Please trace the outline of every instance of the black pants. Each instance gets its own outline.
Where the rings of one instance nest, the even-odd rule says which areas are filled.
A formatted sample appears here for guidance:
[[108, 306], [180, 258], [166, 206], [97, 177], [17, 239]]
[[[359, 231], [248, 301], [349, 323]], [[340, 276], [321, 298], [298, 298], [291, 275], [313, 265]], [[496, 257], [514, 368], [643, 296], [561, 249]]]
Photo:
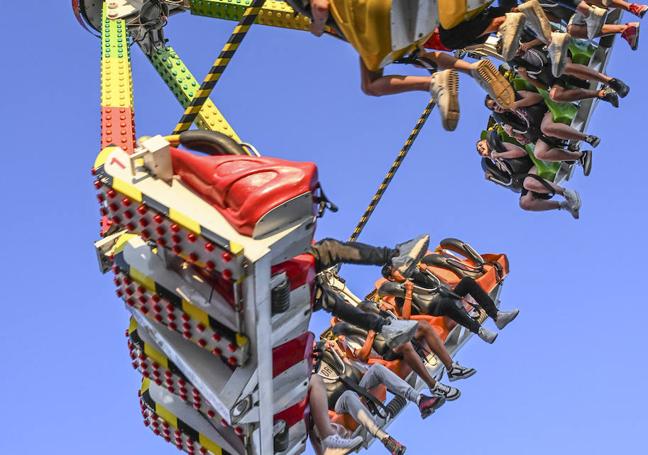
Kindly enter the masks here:
[[[315, 265], [317, 273], [340, 264], [352, 264], [381, 266], [387, 264], [396, 253], [394, 249], [377, 247], [357, 242], [342, 242], [332, 239], [325, 239], [312, 245], [311, 252], [315, 259]], [[319, 298], [316, 305], [331, 313], [336, 317], [344, 321], [361, 328], [378, 332], [382, 329], [384, 319], [378, 315], [365, 312], [348, 303], [333, 289], [324, 283], [319, 283]]]
[[[467, 328], [474, 333], [479, 332], [480, 324], [471, 317], [465, 309], [461, 301], [449, 295], [439, 294], [433, 301], [428, 309], [428, 313], [434, 316], [445, 316], [450, 318], [459, 324]], [[475, 300], [485, 311], [489, 317], [496, 320], [498, 310], [490, 296], [478, 285], [474, 279], [468, 277], [464, 277], [453, 290], [454, 294], [464, 297], [470, 294]]]
[[494, 19], [505, 15], [507, 11], [505, 8], [497, 7], [491, 7], [483, 11], [472, 19], [465, 21], [450, 29], [445, 29], [439, 26], [439, 38], [443, 45], [452, 50], [459, 49], [463, 49], [471, 45], [482, 44], [486, 42], [488, 35], [484, 33]]

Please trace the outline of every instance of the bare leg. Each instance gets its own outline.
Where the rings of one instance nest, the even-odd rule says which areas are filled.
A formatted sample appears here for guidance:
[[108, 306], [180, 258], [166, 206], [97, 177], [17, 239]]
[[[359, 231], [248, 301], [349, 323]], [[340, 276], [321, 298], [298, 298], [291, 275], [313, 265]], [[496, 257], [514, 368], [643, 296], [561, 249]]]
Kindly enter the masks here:
[[561, 208], [559, 202], [550, 200], [539, 199], [534, 197], [530, 192], [520, 198], [519, 203], [520, 207], [524, 210], [529, 211], [543, 211], [558, 210]]
[[[530, 191], [537, 193], [545, 194], [549, 194], [548, 189], [544, 185], [534, 178], [526, 177], [523, 183], [524, 188]], [[564, 188], [552, 182], [545, 180], [545, 181], [553, 190], [553, 192], [559, 195], [564, 195]], [[530, 172], [535, 174], [534, 169]]]
[[535, 145], [534, 154], [538, 159], [549, 162], [568, 161], [575, 161], [581, 158], [583, 154], [579, 151], [577, 152], [551, 147], [542, 140], [538, 140]]
[[424, 339], [433, 353], [435, 354], [448, 370], [451, 369], [453, 361], [451, 357], [447, 351], [443, 342], [431, 325], [425, 322], [419, 322], [415, 336], [416, 340]]
[[[568, 140], [585, 140], [588, 136], [567, 125], [554, 122], [552, 116], [551, 112], [547, 112], [542, 120], [541, 131], [548, 136]], [[569, 160], [577, 158], [566, 158]]]
[[382, 71], [373, 72], [368, 70], [360, 59], [361, 73], [361, 88], [364, 93], [371, 96], [382, 96], [414, 91], [420, 91], [429, 92], [431, 81], [431, 76], [401, 76], [397, 75], [391, 76], [384, 76]]
[[443, 52], [429, 52], [424, 54], [424, 58], [425, 57], [433, 61], [437, 64], [439, 68], [443, 70], [448, 69], [454, 69], [463, 73], [470, 75], [470, 71], [474, 68], [474, 64], [468, 62], [464, 60], [456, 58], [450, 54]]
[[[626, 2], [622, 0], [612, 0], [612, 2], [610, 6], [610, 8], [616, 8], [621, 9], [625, 11], [629, 11], [630, 7], [630, 3]], [[589, 0], [589, 3], [599, 7], [606, 8], [601, 0]]]
[[309, 390], [310, 394], [309, 399], [309, 403], [312, 417], [318, 434], [321, 440], [329, 436], [335, 434], [330, 422], [328, 414], [328, 400], [324, 384], [323, 384], [321, 379], [317, 374], [313, 374], [310, 379], [309, 386]]
[[417, 352], [413, 348], [412, 344], [408, 342], [393, 350], [402, 355], [404, 360], [408, 366], [410, 366], [415, 373], [427, 384], [430, 389], [434, 389], [436, 382], [430, 375]]
[[[603, 36], [617, 34], [622, 34], [630, 26], [636, 26], [640, 23], [636, 22], [632, 22], [625, 24], [604, 24], [600, 33], [596, 36]], [[568, 33], [574, 38], [587, 39], [587, 30], [585, 26], [577, 25], [570, 25], [568, 28]]]
[[584, 65], [571, 63], [566, 64], [564, 72], [569, 75], [585, 80], [594, 80], [606, 84], [610, 82], [612, 78], [600, 72], [594, 70]]
[[554, 85], [551, 89], [549, 93], [552, 100], [559, 102], [568, 102], [577, 101], [585, 99], [594, 98], [601, 96], [602, 91], [598, 90], [593, 90], [578, 88], [574, 88], [566, 89], [558, 85]]
[[505, 16], [499, 16], [501, 17], [494, 18], [486, 29], [479, 37], [486, 35], [489, 35], [498, 31], [502, 24], [505, 22], [506, 18]]

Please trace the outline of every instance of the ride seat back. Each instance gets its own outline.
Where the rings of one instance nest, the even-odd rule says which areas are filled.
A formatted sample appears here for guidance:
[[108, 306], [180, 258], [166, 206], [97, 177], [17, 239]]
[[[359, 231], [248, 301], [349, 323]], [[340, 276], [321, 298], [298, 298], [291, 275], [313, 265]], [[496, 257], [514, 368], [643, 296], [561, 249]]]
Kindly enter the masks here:
[[392, 2], [391, 19], [392, 50], [395, 51], [408, 47], [414, 42], [432, 34], [436, 28], [437, 20], [437, 0], [400, 0]]
[[465, 21], [472, 19], [492, 4], [494, 0], [439, 0], [439, 4], [438, 8], [439, 12], [439, 22], [442, 27], [446, 29], [450, 29]]
[[316, 166], [312, 163], [299, 163], [273, 158], [245, 156], [200, 156], [173, 148], [171, 148], [172, 163], [174, 175], [179, 176], [182, 182], [217, 209], [239, 233], [255, 238], [261, 238], [293, 223], [314, 217], [316, 213], [315, 194], [319, 186]]

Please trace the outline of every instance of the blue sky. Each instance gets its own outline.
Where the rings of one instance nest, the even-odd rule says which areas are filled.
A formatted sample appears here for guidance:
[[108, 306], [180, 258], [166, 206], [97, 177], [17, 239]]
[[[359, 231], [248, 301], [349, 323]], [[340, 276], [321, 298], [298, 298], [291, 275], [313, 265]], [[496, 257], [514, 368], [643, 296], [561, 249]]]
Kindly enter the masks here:
[[[520, 306], [522, 315], [491, 346], [474, 339], [457, 359], [479, 370], [476, 376], [459, 384], [464, 395], [422, 423], [413, 408], [391, 428], [392, 433], [408, 445], [409, 453], [498, 454], [610, 454], [645, 448], [644, 432], [648, 424], [645, 349], [648, 343], [643, 286], [646, 254], [646, 149], [643, 134], [648, 88], [640, 82], [647, 71], [644, 48], [633, 53], [620, 41], [608, 69], [633, 87], [619, 110], [600, 105], [589, 130], [603, 138], [588, 179], [577, 173], [568, 185], [579, 190], [584, 200], [580, 222], [563, 213], [531, 214], [518, 209], [516, 195], [484, 181], [473, 143], [487, 120], [481, 90], [469, 79], [461, 77], [462, 120], [454, 134], [444, 132], [435, 111], [360, 240], [387, 246], [427, 231], [435, 241], [448, 236], [463, 238], [483, 252], [507, 252], [513, 269], [503, 292], [504, 307]], [[1, 1], [0, 34], [4, 41], [0, 115], [5, 128], [0, 199], [3, 208], [0, 257], [3, 328], [0, 332], [2, 410], [0, 417], [0, 453], [15, 454], [172, 454], [177, 452], [142, 426], [137, 401], [138, 377], [130, 365], [124, 334], [128, 315], [114, 295], [110, 279], [98, 273], [92, 243], [97, 237], [98, 212], [89, 171], [99, 146], [99, 42], [77, 26], [67, 2], [39, 2], [38, 14], [17, 2]], [[319, 222], [317, 236], [347, 238], [428, 99], [421, 93], [373, 99], [360, 93], [357, 57], [349, 46], [336, 40], [259, 26], [252, 30], [212, 97], [242, 138], [267, 155], [316, 162], [327, 194], [342, 208]], [[176, 102], [138, 49], [133, 54], [138, 135], [169, 133], [182, 113]], [[166, 33], [191, 70], [200, 78], [206, 72], [234, 24], [184, 15], [172, 19]], [[352, 289], [361, 295], [370, 290], [379, 270], [346, 266], [343, 271]], [[327, 321], [325, 313], [312, 320], [317, 334]], [[376, 444], [368, 453], [385, 453]]]

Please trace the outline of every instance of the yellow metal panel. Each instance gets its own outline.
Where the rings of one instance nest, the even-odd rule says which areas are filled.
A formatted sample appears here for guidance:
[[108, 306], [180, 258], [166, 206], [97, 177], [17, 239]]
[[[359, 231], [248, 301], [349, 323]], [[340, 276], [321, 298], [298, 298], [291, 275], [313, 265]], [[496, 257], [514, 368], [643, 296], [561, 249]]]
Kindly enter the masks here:
[[137, 189], [133, 186], [115, 177], [114, 179], [113, 177], [112, 188], [121, 193], [138, 202], [142, 202], [142, 193]]
[[133, 95], [133, 87], [130, 62], [126, 59], [110, 57], [102, 59], [102, 69], [101, 88], [102, 98], [101, 103], [102, 107], [123, 107], [134, 108]]
[[142, 285], [150, 291], [154, 293], [156, 292], [156, 285], [155, 281], [146, 275], [134, 268], [130, 266], [129, 274], [133, 279]]
[[222, 455], [222, 449], [212, 441], [205, 436], [203, 434], [199, 433], [199, 442], [202, 446], [206, 448], [215, 455]]
[[206, 313], [184, 300], [182, 302], [182, 308], [184, 312], [188, 314], [191, 318], [200, 322], [209, 327], [209, 317]]
[[187, 216], [173, 208], [169, 208], [169, 212], [168, 216], [170, 219], [196, 234], [200, 234], [201, 230], [199, 223], [196, 222]]

